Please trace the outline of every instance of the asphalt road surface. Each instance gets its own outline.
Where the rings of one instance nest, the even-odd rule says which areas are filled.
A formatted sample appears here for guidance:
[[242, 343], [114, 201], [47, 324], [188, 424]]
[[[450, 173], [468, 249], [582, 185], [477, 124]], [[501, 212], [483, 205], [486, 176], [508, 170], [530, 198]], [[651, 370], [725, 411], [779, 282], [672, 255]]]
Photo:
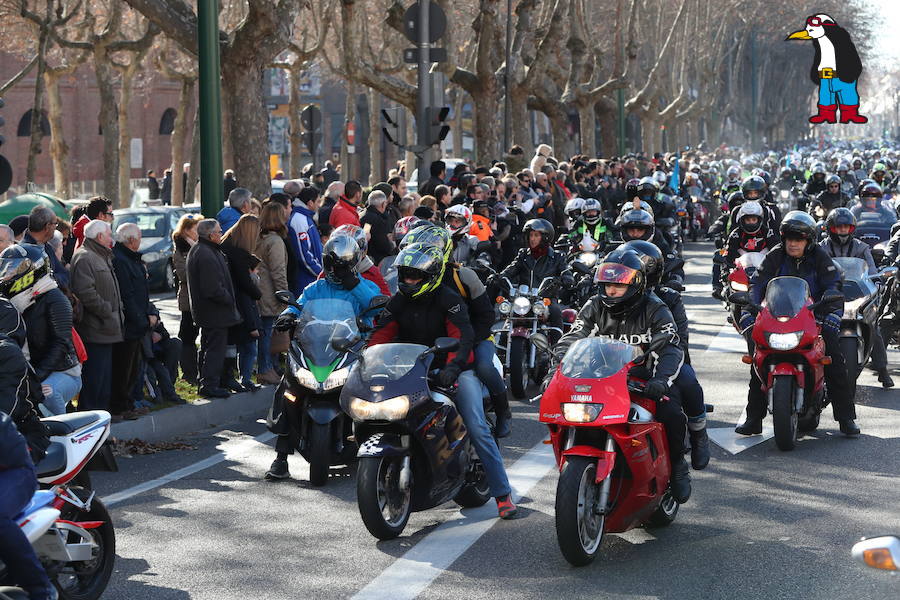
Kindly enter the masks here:
[[[852, 562], [849, 547], [861, 537], [900, 532], [900, 410], [900, 391], [884, 391], [870, 370], [860, 376], [857, 400], [862, 437], [850, 440], [840, 435], [828, 409], [816, 434], [802, 438], [794, 452], [780, 452], [769, 435], [739, 440], [731, 431], [743, 412], [749, 369], [739, 361], [744, 345], [727, 323], [721, 304], [710, 297], [709, 274], [711, 244], [689, 245], [685, 299], [691, 323], [691, 358], [714, 410], [710, 422], [714, 456], [707, 470], [693, 474], [693, 495], [670, 527], [606, 536], [598, 559], [589, 567], [573, 568], [562, 557], [557, 546], [553, 514], [557, 478], [536, 406], [514, 401], [513, 435], [503, 441], [503, 454], [519, 499], [521, 518], [510, 522], [496, 519], [493, 501], [486, 508], [462, 511], [450, 504], [412, 516], [402, 538], [378, 543], [362, 526], [355, 500], [355, 467], [333, 469], [327, 487], [312, 488], [304, 460], [296, 455], [289, 460], [293, 480], [270, 484], [261, 478], [272, 460], [271, 437], [261, 422], [241, 424], [187, 440], [196, 448], [120, 459], [120, 473], [93, 475], [99, 494], [110, 501], [117, 534], [117, 566], [105, 598], [128, 600], [350, 598], [656, 598], [660, 599], [900, 598], [900, 578]], [[177, 314], [172, 299], [160, 301], [166, 319]], [[896, 378], [900, 355], [893, 350], [889, 357]]]

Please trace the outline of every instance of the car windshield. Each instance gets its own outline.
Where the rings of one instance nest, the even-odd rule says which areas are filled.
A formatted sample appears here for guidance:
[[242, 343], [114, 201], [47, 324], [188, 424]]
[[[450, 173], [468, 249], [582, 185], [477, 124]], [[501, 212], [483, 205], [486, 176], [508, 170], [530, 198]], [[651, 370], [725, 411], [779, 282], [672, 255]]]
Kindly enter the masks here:
[[397, 380], [409, 373], [416, 364], [417, 360], [429, 347], [423, 345], [402, 343], [391, 343], [374, 346], [366, 349], [360, 362], [362, 380], [368, 380], [378, 377], [384, 378], [388, 381]]
[[568, 350], [562, 360], [562, 375], [571, 378], [606, 378], [618, 372], [635, 358], [641, 354], [639, 347], [599, 337], [590, 337], [576, 341]]
[[359, 337], [355, 311], [352, 304], [346, 300], [332, 299], [318, 299], [305, 303], [295, 331], [295, 337], [308, 361], [319, 367], [330, 366], [342, 353], [333, 348], [331, 342], [333, 338], [346, 339], [355, 339]]
[[800, 312], [810, 295], [809, 288], [807, 282], [801, 278], [784, 276], [772, 279], [768, 284], [766, 289], [765, 302], [770, 313], [776, 317], [794, 317]]
[[852, 257], [835, 257], [833, 260], [840, 270], [844, 282], [843, 289], [846, 300], [852, 300], [867, 295], [875, 291], [875, 285], [868, 277], [868, 264], [864, 259]]
[[120, 225], [127, 223], [136, 223], [141, 230], [142, 240], [149, 239], [158, 239], [168, 237], [173, 228], [173, 218], [177, 224], [178, 217], [174, 212], [171, 214], [164, 212], [131, 212], [126, 214], [116, 215], [114, 221], [112, 228], [114, 233]]
[[745, 269], [752, 268], [756, 269], [761, 265], [767, 253], [762, 252], [749, 252], [739, 257], [735, 262], [738, 265]]

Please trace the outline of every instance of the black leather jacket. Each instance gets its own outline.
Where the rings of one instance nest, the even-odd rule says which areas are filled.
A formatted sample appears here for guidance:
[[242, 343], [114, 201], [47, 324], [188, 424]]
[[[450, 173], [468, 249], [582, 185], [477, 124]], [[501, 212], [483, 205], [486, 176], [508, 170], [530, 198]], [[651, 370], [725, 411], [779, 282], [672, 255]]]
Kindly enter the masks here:
[[614, 316], [602, 303], [599, 295], [593, 296], [580, 311], [572, 329], [560, 339], [559, 343], [553, 348], [554, 364], [558, 363], [573, 342], [591, 336], [600, 336], [620, 341], [646, 349], [650, 342], [658, 336], [667, 338], [667, 344], [660, 350], [651, 354], [646, 366], [650, 370], [651, 378], [670, 385], [678, 375], [684, 359], [676, 324], [671, 312], [663, 301], [653, 293], [647, 293], [625, 316]]
[[32, 366], [38, 379], [42, 381], [54, 372], [67, 370], [77, 365], [78, 361], [72, 338], [72, 309], [69, 301], [59, 288], [55, 288], [39, 296], [33, 305], [26, 310], [23, 315], [27, 330], [27, 337]]
[[501, 277], [507, 278], [514, 284], [519, 285], [526, 284], [532, 287], [538, 287], [546, 277], [559, 277], [566, 268], [566, 259], [564, 254], [549, 247], [546, 255], [535, 258], [527, 247], [518, 252], [513, 262], [500, 273]]
[[830, 194], [826, 191], [822, 191], [812, 200], [806, 210], [815, 216], [813, 210], [818, 206], [822, 206], [826, 215], [832, 210], [839, 207], [845, 207], [850, 203], [850, 199], [845, 193]]
[[657, 286], [653, 291], [665, 304], [672, 314], [677, 329], [679, 340], [679, 346], [684, 354], [686, 363], [690, 364], [689, 355], [689, 322], [686, 314], [686, 310], [680, 293], [666, 286]]

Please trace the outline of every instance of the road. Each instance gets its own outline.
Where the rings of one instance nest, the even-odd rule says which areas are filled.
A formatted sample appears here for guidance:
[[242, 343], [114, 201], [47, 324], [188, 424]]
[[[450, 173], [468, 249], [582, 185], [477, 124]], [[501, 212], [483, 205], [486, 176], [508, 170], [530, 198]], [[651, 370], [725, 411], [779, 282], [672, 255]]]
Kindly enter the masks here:
[[[494, 519], [493, 508], [463, 511], [451, 505], [413, 515], [401, 539], [376, 543], [361, 523], [355, 501], [354, 468], [335, 469], [326, 488], [311, 488], [305, 462], [296, 455], [289, 461], [294, 480], [270, 484], [261, 478], [273, 457], [270, 438], [262, 422], [239, 424], [188, 440], [196, 448], [120, 459], [120, 473], [93, 476], [100, 495], [115, 501], [112, 511], [118, 538], [116, 570], [105, 598], [129, 600], [348, 598], [582, 598], [768, 598], [898, 598], [900, 579], [850, 562], [849, 547], [862, 536], [900, 532], [900, 513], [895, 505], [900, 486], [900, 392], [883, 390], [869, 370], [860, 377], [858, 412], [863, 435], [857, 439], [843, 438], [827, 412], [817, 433], [802, 439], [793, 453], [779, 452], [771, 438], [756, 437], [740, 446], [731, 431], [743, 411], [749, 369], [739, 361], [743, 346], [726, 321], [721, 305], [711, 297], [708, 279], [711, 245], [688, 246], [686, 303], [691, 322], [692, 359], [709, 401], [716, 406], [709, 423], [716, 440], [709, 468], [693, 475], [693, 495], [669, 528], [606, 536], [597, 562], [579, 570], [566, 564], [557, 547], [553, 517], [556, 475], [535, 406], [514, 401], [513, 435], [503, 441], [503, 455], [520, 498], [521, 518], [507, 522]], [[161, 301], [165, 314], [173, 313], [174, 300]], [[900, 357], [894, 350], [889, 357], [895, 373]]]

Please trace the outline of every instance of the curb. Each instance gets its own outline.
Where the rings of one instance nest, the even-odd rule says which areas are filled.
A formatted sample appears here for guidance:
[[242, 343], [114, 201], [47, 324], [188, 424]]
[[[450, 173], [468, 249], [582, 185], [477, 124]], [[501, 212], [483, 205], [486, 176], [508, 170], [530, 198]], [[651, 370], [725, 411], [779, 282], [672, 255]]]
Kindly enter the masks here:
[[158, 442], [167, 441], [177, 437], [223, 425], [236, 421], [262, 418], [271, 406], [275, 386], [267, 385], [254, 393], [245, 392], [214, 400], [201, 399], [190, 404], [171, 407], [150, 413], [135, 420], [112, 424], [110, 436], [119, 439], [129, 439], [136, 438], [149, 442]]

